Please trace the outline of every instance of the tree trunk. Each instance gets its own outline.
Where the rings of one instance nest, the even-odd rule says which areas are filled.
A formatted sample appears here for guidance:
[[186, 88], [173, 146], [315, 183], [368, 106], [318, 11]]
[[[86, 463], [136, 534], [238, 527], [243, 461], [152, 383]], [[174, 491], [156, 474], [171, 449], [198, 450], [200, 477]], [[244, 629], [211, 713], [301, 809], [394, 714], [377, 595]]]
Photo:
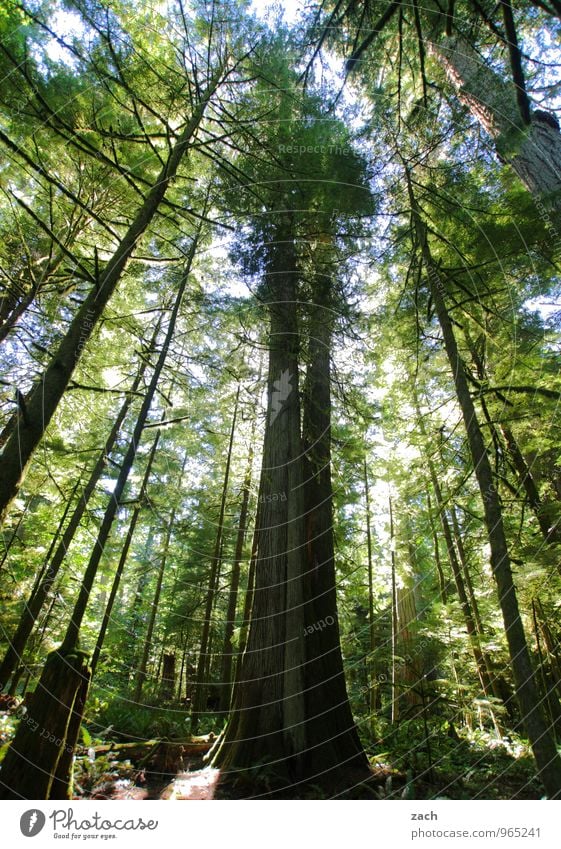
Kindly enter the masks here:
[[479, 640], [479, 634], [467, 592], [459, 560], [454, 545], [452, 533], [446, 512], [443, 497], [433, 464], [429, 460], [429, 466], [433, 488], [440, 513], [442, 527], [448, 553], [448, 557], [455, 583], [467, 633], [483, 691], [487, 696], [492, 693], [491, 679], [487, 669], [488, 665], [482, 652]]
[[2, 543], [4, 547], [4, 551], [0, 563], [0, 574], [9, 555], [12, 546], [18, 538], [18, 534], [29, 508], [29, 503], [30, 499], [28, 499], [15, 525], [11, 530], [11, 535], [8, 542], [2, 539]]
[[[51, 559], [49, 550], [41, 575], [25, 605], [17, 630], [11, 639], [0, 668], [0, 692], [4, 687], [16, 667], [39, 614], [51, 589], [98, 482], [107, 465], [107, 459], [121, 433], [121, 428], [128, 412], [132, 399], [140, 384], [147, 367], [147, 359], [141, 363], [137, 374], [113, 425], [74, 510], [71, 518]], [[152, 336], [149, 351], [153, 350], [160, 327], [160, 318]]]
[[366, 516], [367, 556], [368, 572], [368, 604], [369, 626], [369, 650], [370, 658], [367, 664], [367, 683], [369, 696], [368, 701], [368, 707], [372, 729], [374, 729], [374, 723], [378, 694], [378, 690], [374, 660], [376, 645], [376, 639], [374, 615], [373, 559], [372, 548], [371, 509], [367, 461], [365, 457], [363, 466], [364, 472], [364, 481]]
[[559, 648], [559, 642], [555, 640], [544, 612], [540, 599], [535, 599], [534, 606], [540, 629], [547, 654], [548, 659], [559, 697], [561, 700], [561, 658]]
[[415, 644], [413, 628], [418, 618], [413, 579], [413, 587], [409, 581], [407, 586], [398, 586], [396, 591], [397, 625], [397, 640], [396, 697], [399, 704], [398, 715], [408, 720], [419, 714], [419, 708], [424, 707], [424, 701], [418, 689], [422, 681], [423, 672], [415, 662]]
[[221, 695], [220, 710], [227, 715], [230, 705], [232, 689], [233, 647], [232, 640], [235, 626], [241, 566], [248, 522], [249, 502], [251, 488], [254, 448], [253, 444], [255, 436], [256, 419], [254, 417], [250, 439], [250, 446], [244, 480], [242, 488], [242, 502], [239, 516], [236, 543], [231, 575], [222, 654], [222, 666], [220, 679], [221, 687]]
[[[334, 311], [333, 246], [326, 233], [326, 240], [320, 242], [315, 254], [312, 302], [308, 307], [308, 345], [307, 368], [303, 396], [304, 493], [305, 497], [307, 567], [305, 579], [306, 653], [305, 677], [307, 721], [307, 773], [312, 781], [335, 781], [343, 763], [348, 773], [355, 771], [364, 778], [368, 773], [368, 765], [353, 719], [345, 683], [337, 605], [335, 559], [333, 528], [333, 498], [331, 473], [331, 360]], [[372, 606], [370, 626], [373, 630], [374, 621]]]
[[196, 677], [194, 684], [194, 701], [191, 719], [191, 733], [196, 733], [200, 717], [205, 708], [207, 688], [209, 682], [210, 666], [210, 646], [212, 615], [218, 588], [224, 527], [224, 519], [227, 499], [234, 438], [238, 412], [240, 389], [238, 384], [235, 400], [226, 461], [215, 543], [209, 576], [209, 583], [205, 603], [205, 609]]
[[154, 460], [160, 438], [161, 432], [158, 430], [149, 453], [148, 460], [140, 490], [138, 494], [129, 525], [113, 581], [109, 597], [107, 601], [95, 648], [91, 659], [91, 673], [93, 679], [101, 653], [105, 637], [120, 584], [124, 568], [126, 564], [130, 547], [136, 527], [144, 502]]
[[561, 529], [557, 523], [551, 526], [547, 516], [546, 507], [541, 498], [530, 468], [527, 463], [512, 431], [507, 425], [503, 424], [501, 428], [520, 486], [524, 489], [528, 503], [537, 519], [540, 529], [546, 543], [553, 544], [561, 542]]
[[81, 678], [69, 718], [64, 746], [57, 764], [49, 796], [50, 799], [68, 800], [72, 798], [72, 774], [75, 749], [77, 744], [92, 675], [85, 674]]
[[298, 333], [296, 309], [296, 262], [290, 213], [277, 216], [277, 230], [271, 246], [265, 286], [265, 298], [269, 306], [270, 320], [267, 417], [261, 475], [258, 535], [251, 621], [246, 648], [240, 664], [232, 711], [222, 742], [213, 760], [227, 776], [228, 770], [258, 770], [266, 762], [282, 786], [300, 778], [305, 744], [305, 710], [303, 684], [304, 621], [302, 599], [302, 576], [304, 569], [304, 529], [301, 478], [300, 404], [298, 386]]
[[396, 544], [392, 498], [389, 496], [390, 538], [391, 578], [391, 699], [391, 723], [395, 724], [399, 718], [398, 666], [398, 601], [396, 575]]
[[20, 301], [14, 304], [12, 308], [6, 315], [4, 309], [0, 310], [3, 315], [0, 325], [0, 344], [7, 338], [10, 332], [15, 326], [20, 318], [31, 304], [37, 295], [37, 288], [34, 284], [27, 291]]
[[507, 82], [490, 68], [483, 57], [477, 53], [471, 44], [460, 36], [445, 39], [438, 44], [429, 44], [429, 51], [443, 67], [449, 80], [458, 93], [459, 98], [494, 140], [497, 153], [501, 161], [508, 162], [534, 198], [540, 215], [554, 236], [559, 232], [548, 213], [561, 213], [561, 135], [553, 117], [539, 110], [531, 113], [529, 125], [524, 123], [517, 101], [516, 88], [513, 83]]
[[483, 503], [485, 521], [491, 554], [491, 567], [497, 587], [518, 699], [524, 724], [531, 744], [538, 768], [538, 773], [550, 798], [559, 798], [561, 794], [561, 760], [543, 715], [526, 637], [519, 609], [503, 522], [501, 505], [473, 400], [470, 393], [464, 363], [459, 352], [452, 323], [444, 299], [445, 285], [432, 259], [428, 242], [427, 231], [418, 207], [408, 171], [407, 173], [408, 187], [415, 232], [430, 285], [430, 289], [438, 318], [459, 404], [467, 433], [471, 456]]
[[484, 636], [484, 629], [474, 588], [469, 564], [467, 558], [457, 515], [456, 505], [451, 503], [450, 512], [455, 543], [459, 558], [471, 608], [473, 613], [474, 621], [479, 635]]
[[532, 598], [532, 614], [534, 630], [542, 687], [543, 698], [548, 711], [550, 722], [557, 741], [561, 724], [561, 708], [559, 700], [555, 678], [542, 650], [540, 630], [536, 606], [536, 600]]
[[165, 653], [163, 655], [163, 665], [161, 687], [161, 698], [165, 701], [169, 701], [173, 699], [175, 684], [175, 654]]
[[[66, 746], [74, 750], [72, 714], [75, 703], [83, 695], [83, 685], [90, 681], [86, 655], [74, 649], [69, 652], [61, 649], [51, 653], [47, 659], [41, 679], [34, 693], [27, 712], [21, 719], [15, 736], [5, 756], [0, 775], [0, 798], [16, 800], [27, 799], [49, 799], [57, 768]], [[60, 798], [65, 789], [58, 785], [56, 798]], [[70, 739], [68, 733], [70, 727]]]
[[[148, 663], [152, 646], [152, 641], [159, 605], [165, 571], [171, 539], [176, 517], [177, 510], [173, 508], [167, 525], [166, 532], [156, 584], [150, 615], [148, 626], [144, 640], [142, 658], [136, 674], [133, 700], [138, 703], [142, 695], [142, 691], [147, 675]], [[187, 460], [187, 454], [185, 454], [181, 471], [181, 479], [182, 479]]]
[[[251, 619], [251, 615], [255, 582], [255, 571], [258, 548], [258, 530], [260, 526], [260, 516], [261, 502], [258, 502], [256, 513], [249, 566], [242, 619], [240, 631], [239, 647], [237, 655], [234, 688], [237, 684], [241, 667], [241, 661], [247, 644], [247, 640]], [[233, 700], [234, 694], [231, 695]]]
[[432, 503], [429, 490], [427, 488], [427, 509], [433, 542], [433, 546], [435, 561], [439, 582], [440, 595], [442, 603], [444, 606], [447, 602], [447, 598], [446, 583], [444, 575], [440, 553], [439, 542], [438, 536], [436, 530], [432, 509]]

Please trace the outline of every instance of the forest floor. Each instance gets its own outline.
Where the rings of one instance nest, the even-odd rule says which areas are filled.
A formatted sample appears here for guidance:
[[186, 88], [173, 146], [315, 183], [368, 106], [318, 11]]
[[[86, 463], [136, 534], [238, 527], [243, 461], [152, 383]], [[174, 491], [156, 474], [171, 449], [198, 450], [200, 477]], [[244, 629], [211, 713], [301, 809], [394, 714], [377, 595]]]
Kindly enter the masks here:
[[259, 771], [254, 775], [242, 775], [236, 782], [224, 781], [219, 770], [205, 765], [203, 758], [214, 742], [203, 737], [180, 743], [168, 741], [151, 741], [143, 745], [117, 744], [100, 748], [100, 752], [84, 751], [76, 758], [75, 799], [182, 800], [242, 799], [253, 798], [319, 799], [335, 798], [360, 799], [540, 799], [544, 792], [534, 774], [534, 763], [528, 752], [522, 752], [516, 757], [503, 745], [491, 745], [488, 739], [478, 746], [463, 740], [455, 747], [453, 755], [439, 753], [431, 768], [405, 771], [399, 768], [400, 758], [385, 754], [383, 761], [371, 755], [371, 777], [365, 781], [361, 778], [346, 788], [338, 787], [336, 777], [331, 788], [311, 783], [292, 788], [276, 786], [272, 775]]
[[[498, 738], [482, 729], [450, 738], [447, 733], [433, 734], [429, 752], [425, 739], [414, 742], [412, 733], [389, 735], [374, 746], [364, 745], [370, 760], [371, 776], [365, 781], [362, 774], [355, 782], [350, 778], [346, 787], [341, 787], [339, 775], [334, 777], [332, 785], [303, 784], [292, 787], [279, 786], [273, 773], [262, 767], [237, 776], [235, 781], [221, 775], [220, 771], [205, 764], [204, 759], [216, 740], [213, 734], [183, 739], [124, 740], [119, 734], [115, 739], [90, 739], [78, 749], [74, 770], [73, 798], [77, 800], [195, 800], [269, 798], [304, 799], [539, 799], [544, 791], [535, 776], [535, 765], [528, 747], [520, 740]], [[15, 730], [14, 717], [0, 711], [0, 758], [7, 748]]]

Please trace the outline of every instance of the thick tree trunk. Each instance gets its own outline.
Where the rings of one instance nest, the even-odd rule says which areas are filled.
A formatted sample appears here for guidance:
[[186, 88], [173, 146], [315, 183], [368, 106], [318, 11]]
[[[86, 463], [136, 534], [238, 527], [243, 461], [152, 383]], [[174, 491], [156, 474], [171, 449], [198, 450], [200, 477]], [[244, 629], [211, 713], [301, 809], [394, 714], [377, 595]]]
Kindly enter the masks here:
[[67, 332], [27, 401], [26, 423], [21, 415], [15, 430], [7, 441], [0, 462], [0, 524], [4, 520], [7, 509], [16, 496], [32, 457], [59, 404], [81, 355], [133, 252], [157, 212], [169, 184], [175, 176], [182, 159], [189, 147], [204, 115], [209, 100], [213, 95], [218, 83], [217, 77], [202, 94], [199, 103], [172, 150], [162, 170], [114, 254], [73, 319]]
[[561, 760], [543, 715], [524, 628], [519, 609], [503, 522], [501, 505], [473, 400], [470, 393], [464, 363], [459, 352], [452, 323], [444, 299], [445, 285], [431, 256], [426, 229], [417, 204], [410, 179], [407, 173], [414, 229], [421, 249], [423, 262], [429, 279], [430, 289], [438, 318], [459, 404], [467, 433], [471, 456], [484, 507], [484, 514], [491, 555], [491, 565], [498, 592], [518, 700], [523, 720], [537, 764], [539, 775], [550, 798], [561, 798]]
[[255, 582], [255, 571], [258, 549], [258, 530], [260, 527], [260, 518], [261, 502], [258, 500], [254, 525], [252, 544], [244, 603], [240, 633], [239, 646], [236, 661], [236, 667], [234, 687], [237, 686], [241, 665], [241, 661], [246, 647], [251, 619], [251, 615]]
[[554, 118], [539, 110], [532, 112], [529, 125], [524, 123], [519, 108], [514, 84], [506, 81], [492, 70], [469, 42], [459, 36], [445, 39], [438, 44], [429, 44], [429, 51], [442, 66], [460, 99], [493, 139], [499, 159], [510, 164], [522, 182], [532, 194], [547, 227], [557, 233], [557, 225], [549, 218], [548, 211], [561, 213], [561, 134]]
[[261, 771], [268, 764], [271, 788], [281, 793], [305, 781], [339, 787], [369, 777], [368, 763], [353, 722], [344, 679], [336, 605], [332, 526], [332, 503], [330, 461], [330, 354], [332, 315], [318, 290], [318, 305], [310, 307], [309, 364], [305, 388], [304, 441], [301, 435], [299, 383], [299, 338], [296, 279], [298, 272], [291, 213], [278, 213], [275, 241], [271, 243], [265, 290], [270, 315], [268, 403], [257, 527], [257, 552], [250, 629], [235, 688], [232, 711], [224, 736], [213, 761], [228, 779], [241, 770]]
[[214, 760], [227, 779], [229, 771], [234, 779], [237, 770], [262, 769], [265, 763], [283, 785], [298, 779], [302, 772], [305, 743], [305, 708], [303, 688], [304, 620], [302, 600], [304, 563], [304, 528], [301, 477], [300, 401], [298, 387], [298, 332], [296, 310], [296, 260], [289, 214], [278, 213], [275, 240], [270, 249], [270, 263], [265, 284], [266, 299], [269, 305], [270, 319], [267, 421], [265, 434], [261, 476], [257, 551], [251, 619], [246, 648], [239, 667], [232, 711], [223, 740]]
[[70, 714], [66, 734], [65, 743], [56, 767], [49, 795], [50, 799], [68, 800], [72, 798], [72, 774], [75, 750], [77, 744], [90, 685], [92, 673], [82, 675]]
[[424, 707], [424, 700], [419, 689], [422, 685], [423, 671], [415, 660], [415, 644], [414, 629], [418, 617], [414, 586], [415, 582], [413, 573], [413, 579], [407, 581], [407, 585], [398, 586], [396, 594], [397, 622], [397, 656], [396, 679], [397, 699], [399, 703], [398, 715], [408, 720], [417, 715], [421, 707]]
[[[305, 581], [306, 649], [305, 675], [308, 743], [307, 770], [313, 781], [335, 781], [343, 763], [348, 773], [354, 770], [364, 778], [368, 773], [368, 765], [354, 722], [348, 698], [344, 673], [337, 605], [335, 559], [333, 528], [333, 500], [331, 472], [331, 358], [334, 311], [333, 307], [332, 246], [328, 241], [320, 243], [314, 259], [313, 302], [308, 308], [309, 336], [307, 369], [303, 397], [304, 491], [305, 495], [307, 568]], [[373, 604], [370, 613], [371, 640], [374, 641]], [[370, 550], [370, 579], [372, 574]]]
[[[61, 649], [50, 654], [47, 659], [43, 674], [33, 696], [27, 712], [21, 719], [15, 736], [5, 756], [0, 775], [0, 798], [16, 800], [27, 799], [49, 799], [57, 767], [68, 745], [73, 753], [75, 742], [72, 738], [74, 726], [72, 713], [77, 699], [82, 699], [84, 686], [89, 682], [89, 670], [85, 653], [74, 650], [68, 652]], [[57, 798], [64, 798], [65, 789], [59, 785], [56, 790]]]

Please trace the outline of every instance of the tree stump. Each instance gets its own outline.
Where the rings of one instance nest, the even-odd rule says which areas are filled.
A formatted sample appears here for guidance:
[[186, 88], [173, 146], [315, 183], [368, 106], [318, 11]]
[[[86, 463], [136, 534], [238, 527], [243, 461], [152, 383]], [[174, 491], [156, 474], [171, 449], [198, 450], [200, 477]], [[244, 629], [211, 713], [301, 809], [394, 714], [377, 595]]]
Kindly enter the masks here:
[[[49, 653], [39, 682], [31, 700], [28, 711], [23, 715], [13, 741], [6, 754], [0, 774], [0, 799], [48, 799], [61, 757], [64, 751], [71, 761], [77, 734], [72, 739], [68, 731], [74, 732], [74, 728], [70, 728], [75, 706], [76, 713], [81, 712], [77, 699], [88, 688], [90, 673], [87, 654], [74, 648], [62, 649]], [[58, 781], [57, 798], [61, 798], [62, 787]]]
[[87, 667], [80, 683], [75, 699], [67, 729], [65, 744], [63, 748], [59, 759], [49, 795], [50, 799], [68, 800], [72, 798], [72, 776], [73, 758], [79, 734], [88, 693], [91, 676]]
[[163, 667], [161, 689], [161, 696], [164, 701], [170, 701], [173, 697], [175, 686], [175, 654], [165, 653], [163, 656]]

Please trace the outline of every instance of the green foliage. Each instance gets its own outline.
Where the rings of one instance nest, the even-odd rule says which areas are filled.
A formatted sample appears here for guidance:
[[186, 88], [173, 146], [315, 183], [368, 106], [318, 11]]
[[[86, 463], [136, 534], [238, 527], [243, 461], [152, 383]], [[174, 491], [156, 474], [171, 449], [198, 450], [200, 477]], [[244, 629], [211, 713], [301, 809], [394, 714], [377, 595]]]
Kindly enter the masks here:
[[[409, 168], [498, 489], [525, 633], [552, 728], [559, 726], [559, 534], [543, 539], [561, 518], [561, 434], [558, 420], [561, 374], [559, 314], [547, 318], [543, 302], [559, 296], [559, 239], [552, 238], [552, 223], [474, 129], [464, 108], [452, 99], [433, 58], [418, 54], [418, 25], [425, 37], [442, 38], [445, 21], [437, 3], [420, 7], [417, 25], [400, 7], [340, 92], [335, 70], [321, 77], [316, 60], [301, 76], [334, 3], [323, 4], [307, 33], [254, 20], [243, 3], [181, 4], [77, 0], [67, 4], [33, 4], [33, 17], [11, 0], [0, 9], [2, 162], [0, 213], [1, 424], [9, 429], [24, 401], [129, 227], [212, 76], [228, 69], [162, 203], [84, 350], [4, 528], [2, 562], [2, 652], [18, 625], [25, 605], [76, 505], [126, 396], [131, 405], [20, 662], [14, 691], [33, 689], [47, 654], [62, 638], [153, 369], [192, 239], [200, 237], [171, 348], [81, 626], [81, 646], [94, 649], [132, 518], [135, 527], [80, 733], [84, 747], [112, 740], [185, 739], [190, 733], [189, 715], [219, 515], [234, 397], [240, 391], [210, 637], [207, 683], [218, 684], [248, 456], [254, 460], [234, 627], [234, 653], [243, 648], [253, 528], [257, 520], [268, 337], [267, 274], [290, 238], [294, 248], [302, 387], [314, 356], [311, 329], [319, 307], [333, 329], [331, 439], [339, 630], [352, 712], [372, 765], [383, 774], [376, 798], [541, 796], [514, 698], [508, 646], [493, 581], [482, 502], [433, 302], [403, 176]], [[543, 10], [524, 4], [517, 12], [529, 88], [549, 105], [556, 94]], [[340, 62], [361, 41], [368, 24], [360, 4], [350, 2], [325, 38]], [[237, 773], [235, 793], [276, 792], [282, 782], [275, 766], [263, 761]], [[79, 755], [75, 780], [87, 792], [116, 771], [113, 758]], [[485, 50], [495, 35], [481, 24], [475, 6], [456, 8], [455, 26]], [[225, 723], [212, 692], [198, 730], [218, 732]], [[496, 690], [484, 692], [467, 609]], [[15, 714], [0, 713], [0, 761], [17, 727]], [[140, 488], [155, 435], [159, 440], [145, 492]], [[146, 667], [140, 703], [131, 700], [144, 657]], [[507, 80], [504, 58], [491, 49], [488, 61]], [[163, 659], [174, 655], [175, 679], [163, 682]], [[326, 788], [308, 784], [303, 798], [327, 798]], [[453, 556], [458, 560], [469, 604], [461, 600]], [[62, 8], [79, 29], [64, 32]], [[147, 371], [131, 392], [141, 362]]]

